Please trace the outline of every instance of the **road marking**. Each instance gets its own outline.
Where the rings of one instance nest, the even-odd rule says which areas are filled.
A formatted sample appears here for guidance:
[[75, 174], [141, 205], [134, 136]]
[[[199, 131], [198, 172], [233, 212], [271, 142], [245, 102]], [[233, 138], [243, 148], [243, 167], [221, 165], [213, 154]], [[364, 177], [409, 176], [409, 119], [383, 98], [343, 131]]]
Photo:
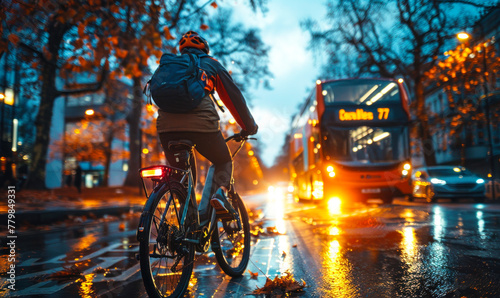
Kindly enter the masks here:
[[[102, 257], [107, 253], [133, 253], [138, 251], [138, 243], [129, 244], [131, 249], [123, 249], [123, 243], [115, 243], [87, 255], [77, 260], [63, 260], [68, 254], [63, 254], [44, 261], [40, 261], [41, 258], [34, 258], [23, 262], [19, 265], [24, 267], [41, 265], [46, 264], [72, 264], [96, 258], [100, 262], [93, 266], [83, 271], [81, 276], [91, 274], [99, 267], [106, 269], [112, 268], [115, 264], [128, 259], [129, 255], [110, 257]], [[56, 283], [59, 281], [52, 279], [42, 281], [28, 287], [19, 291], [10, 291], [8, 295], [16, 297], [28, 295], [50, 295], [56, 293], [69, 286], [77, 282], [78, 278], [73, 279], [60, 284], [56, 284], [52, 286], [46, 286], [51, 283]], [[102, 274], [96, 274], [93, 283], [109, 281], [118, 281], [123, 282], [129, 280], [132, 276], [140, 271], [140, 263], [138, 263], [122, 272], [119, 276], [113, 277], [107, 277]], [[50, 275], [65, 270], [63, 266], [58, 267], [41, 271], [26, 274], [16, 277], [17, 281]], [[0, 279], [3, 283], [4, 278]]]
[[41, 259], [40, 258], [36, 258], [25, 261], [18, 266], [32, 266], [45, 264], [70, 263], [74, 263], [79, 262], [93, 258], [101, 255], [105, 253], [110, 251], [114, 251], [114, 249], [123, 245], [122, 243], [115, 243], [117, 244], [110, 245], [94, 252], [78, 260], [69, 260], [65, 261], [61, 259], [67, 257], [67, 254], [63, 254], [58, 256], [42, 262], [37, 261]]

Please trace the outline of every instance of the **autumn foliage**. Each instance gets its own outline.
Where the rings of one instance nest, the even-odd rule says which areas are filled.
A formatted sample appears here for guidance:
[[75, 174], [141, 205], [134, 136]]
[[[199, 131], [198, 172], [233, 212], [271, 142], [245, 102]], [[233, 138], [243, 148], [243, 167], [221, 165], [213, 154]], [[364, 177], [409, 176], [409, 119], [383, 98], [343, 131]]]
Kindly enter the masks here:
[[464, 43], [451, 50], [445, 52], [445, 58], [440, 61], [432, 68], [425, 73], [427, 88], [432, 89], [437, 87], [443, 90], [447, 103], [448, 109], [445, 114], [439, 115], [434, 115], [434, 122], [439, 123], [448, 127], [451, 135], [455, 135], [472, 123], [476, 123], [483, 122], [485, 113], [481, 99], [482, 96], [496, 89], [497, 74], [500, 69], [500, 58], [496, 55], [496, 51], [492, 41], [488, 40], [477, 44]]

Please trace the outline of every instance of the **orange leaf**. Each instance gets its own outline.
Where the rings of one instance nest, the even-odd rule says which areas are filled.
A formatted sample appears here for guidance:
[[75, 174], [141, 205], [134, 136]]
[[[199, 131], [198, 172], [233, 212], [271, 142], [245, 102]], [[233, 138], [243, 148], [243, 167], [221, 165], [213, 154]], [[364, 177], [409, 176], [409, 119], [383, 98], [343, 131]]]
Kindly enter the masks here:
[[168, 27], [166, 25], [164, 28], [164, 32], [165, 38], [168, 40], [172, 40], [176, 38], [172, 36]]
[[200, 27], [200, 29], [205, 31], [205, 30], [209, 29], [209, 26], [205, 24], [202, 24]]
[[218, 6], [217, 4], [215, 1], [210, 4], [215, 10]]
[[85, 26], [83, 23], [80, 23], [78, 26], [78, 33], [80, 37], [83, 37], [84, 36]]
[[17, 45], [19, 41], [19, 37], [16, 35], [12, 33], [8, 36], [8, 40], [14, 44], [15, 45]]
[[257, 278], [259, 274], [257, 273], [259, 272], [256, 272], [254, 273], [249, 270], [248, 269], [249, 275], [250, 273], [251, 278]]
[[126, 57], [128, 53], [128, 51], [126, 50], [121, 49], [117, 48], [116, 51], [116, 53], [117, 57], [122, 59]]
[[117, 45], [118, 43], [118, 37], [114, 36], [109, 38], [110, 42], [114, 45]]

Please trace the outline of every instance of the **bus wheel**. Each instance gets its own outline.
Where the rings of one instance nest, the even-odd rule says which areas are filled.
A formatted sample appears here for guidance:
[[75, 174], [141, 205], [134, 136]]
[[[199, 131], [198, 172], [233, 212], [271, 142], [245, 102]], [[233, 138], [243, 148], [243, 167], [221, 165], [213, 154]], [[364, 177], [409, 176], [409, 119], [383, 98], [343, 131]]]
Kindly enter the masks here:
[[413, 194], [410, 194], [406, 196], [408, 201], [409, 202], [413, 202], [415, 200], [415, 196], [414, 198]]
[[393, 202], [393, 197], [391, 196], [387, 196], [383, 198], [383, 203], [386, 204], [392, 204]]

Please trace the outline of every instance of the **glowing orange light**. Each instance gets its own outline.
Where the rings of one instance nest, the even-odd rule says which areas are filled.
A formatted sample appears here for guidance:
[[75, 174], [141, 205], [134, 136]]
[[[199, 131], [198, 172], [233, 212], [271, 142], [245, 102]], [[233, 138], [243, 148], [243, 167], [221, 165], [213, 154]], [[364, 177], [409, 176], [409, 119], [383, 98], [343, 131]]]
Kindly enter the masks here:
[[145, 147], [142, 151], [143, 154], [148, 154], [149, 152], [150, 151], [146, 148]]
[[254, 154], [254, 151], [250, 150], [249, 152], [248, 150], [248, 155], [251, 156], [255, 155]]
[[230, 123], [228, 124], [235, 124], [236, 123], [235, 119], [231, 118], [228, 122]]
[[78, 129], [75, 129], [74, 132], [75, 134], [79, 134], [82, 132]]
[[341, 214], [341, 199], [338, 197], [333, 197], [329, 199], [328, 204], [328, 209], [331, 215], [332, 214]]
[[470, 35], [468, 33], [464, 32], [461, 32], [457, 34], [457, 38], [460, 40], [466, 40], [470, 38]]

